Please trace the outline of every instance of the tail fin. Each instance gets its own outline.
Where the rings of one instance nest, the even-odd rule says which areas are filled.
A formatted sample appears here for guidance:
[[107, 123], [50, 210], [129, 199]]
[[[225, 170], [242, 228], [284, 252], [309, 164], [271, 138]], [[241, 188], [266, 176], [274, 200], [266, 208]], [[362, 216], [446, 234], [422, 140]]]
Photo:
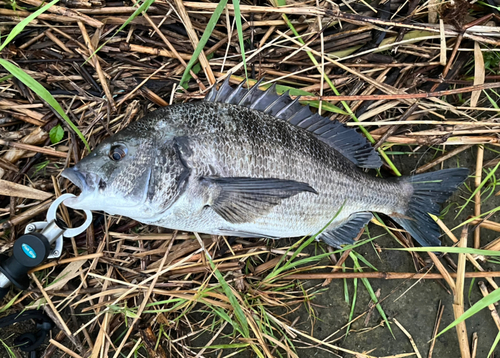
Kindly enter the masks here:
[[441, 242], [439, 239], [440, 231], [438, 226], [428, 213], [435, 215], [439, 215], [440, 211], [440, 205], [449, 198], [459, 185], [463, 183], [468, 175], [468, 169], [464, 168], [453, 168], [402, 178], [401, 180], [411, 184], [413, 187], [413, 192], [404, 215], [405, 218], [395, 216], [391, 218], [400, 225], [416, 239], [418, 243], [424, 246], [440, 246]]

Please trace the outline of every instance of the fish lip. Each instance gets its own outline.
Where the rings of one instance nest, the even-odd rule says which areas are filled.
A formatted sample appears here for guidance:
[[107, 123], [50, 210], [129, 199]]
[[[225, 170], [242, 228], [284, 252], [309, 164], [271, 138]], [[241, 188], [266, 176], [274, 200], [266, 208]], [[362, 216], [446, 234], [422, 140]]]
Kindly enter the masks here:
[[82, 202], [91, 190], [91, 189], [86, 180], [86, 176], [76, 169], [77, 168], [71, 167], [73, 168], [68, 168], [64, 170], [61, 174], [61, 176], [69, 180], [81, 190], [80, 196], [75, 197], [71, 197], [63, 201], [64, 205], [70, 207], [74, 209], [85, 209]]
[[89, 187], [86, 181], [86, 177], [80, 172], [73, 167], [71, 168], [67, 168], [62, 171], [61, 176], [69, 180], [75, 185], [83, 192], [88, 190], [90, 188]]

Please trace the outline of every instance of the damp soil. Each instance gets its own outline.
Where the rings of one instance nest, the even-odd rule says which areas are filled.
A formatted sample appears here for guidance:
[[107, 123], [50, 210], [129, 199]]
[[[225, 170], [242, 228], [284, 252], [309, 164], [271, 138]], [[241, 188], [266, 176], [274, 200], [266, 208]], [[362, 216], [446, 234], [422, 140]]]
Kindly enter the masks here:
[[[397, 280], [369, 279], [374, 291], [380, 290], [381, 304], [391, 324], [392, 332], [384, 325], [381, 317], [375, 308], [370, 314], [369, 319], [365, 321], [366, 315], [352, 324], [349, 336], [338, 339], [339, 335], [330, 336], [347, 323], [352, 302], [346, 303], [343, 280], [334, 280], [315, 296], [308, 306], [303, 305], [296, 311], [285, 318], [291, 322], [298, 318], [295, 327], [321, 340], [328, 339], [328, 343], [356, 352], [364, 352], [377, 357], [390, 357], [414, 351], [409, 339], [394, 322], [395, 319], [409, 332], [422, 357], [428, 356], [439, 305], [444, 305], [444, 311], [440, 325], [441, 330], [453, 321], [453, 297], [445, 282], [440, 280]], [[383, 250], [378, 253], [370, 243], [357, 248], [357, 252], [361, 254], [380, 271], [389, 272], [416, 272], [411, 257], [407, 252], [392, 250]], [[478, 339], [477, 358], [486, 357], [498, 332], [487, 308], [466, 321], [467, 331], [471, 342], [473, 333], [477, 333]], [[456, 331], [453, 329], [439, 336], [434, 344], [433, 357], [440, 358], [456, 358], [460, 356]], [[431, 160], [434, 153], [424, 153], [422, 148], [416, 155], [398, 155], [392, 158], [397, 166], [404, 174], [408, 174], [417, 167]], [[330, 357], [357, 357], [353, 354], [339, 351], [330, 352], [323, 347], [296, 343], [299, 357], [325, 358]], [[12, 348], [14, 336], [34, 330], [34, 323], [22, 323], [0, 330], [0, 339]], [[460, 166], [475, 170], [476, 148], [464, 152], [445, 163], [444, 168]], [[478, 287], [478, 280], [465, 279], [465, 310], [482, 297]], [[359, 279], [354, 318], [367, 310], [371, 301], [367, 291]], [[396, 248], [401, 247], [380, 228], [370, 223], [369, 229], [372, 236], [383, 235], [374, 242], [382, 248]], [[454, 227], [472, 214], [473, 205], [469, 205], [456, 220], [456, 205], [446, 214], [443, 220], [449, 227]], [[482, 229], [481, 234], [482, 246], [497, 237], [498, 233]], [[203, 347], [210, 339], [211, 335], [202, 335], [191, 342], [193, 347]], [[492, 198], [481, 205], [483, 212], [498, 206], [498, 199]], [[451, 198], [451, 202], [464, 203], [464, 197], [470, 196], [468, 191], [464, 190]], [[318, 289], [323, 281], [304, 282], [305, 289], [314, 286]], [[353, 292], [353, 280], [346, 280], [351, 301]], [[0, 358], [11, 357], [5, 348], [0, 345]], [[253, 353], [246, 351], [240, 353], [236, 353], [236, 357], [254, 357]], [[14, 348], [16, 357], [29, 357], [26, 353]], [[483, 263], [485, 269], [498, 270], [495, 264]], [[203, 355], [207, 357], [218, 357], [221, 352], [214, 352]], [[37, 357], [41, 357], [48, 340], [44, 344], [39, 351]], [[63, 357], [57, 352], [50, 356], [56, 358]], [[490, 219], [498, 222], [500, 218], [496, 215]], [[475, 271], [469, 263], [466, 271]], [[67, 347], [71, 347], [70, 341], [62, 341]], [[491, 159], [487, 150], [484, 161]], [[69, 319], [68, 312], [63, 312], [63, 318]], [[450, 246], [450, 240], [445, 238], [444, 243]], [[86, 319], [79, 317], [76, 319], [83, 323]], [[233, 351], [224, 351], [222, 356], [229, 354]], [[310, 253], [314, 251], [314, 245], [310, 245]], [[352, 266], [352, 262], [348, 260], [345, 265]], [[500, 348], [495, 353], [500, 357]], [[454, 233], [460, 236], [460, 229]], [[472, 179], [467, 182], [473, 186]], [[55, 328], [53, 336], [59, 331]], [[398, 149], [407, 151], [407, 147]], [[283, 240], [283, 244], [288, 244], [287, 240]], [[452, 255], [455, 262], [457, 255]], [[223, 339], [220, 343], [228, 342]]]
[[[444, 311], [440, 325], [441, 330], [454, 320], [453, 309], [453, 297], [444, 280], [396, 280], [370, 279], [374, 291], [380, 290], [383, 308], [390, 322], [393, 333], [385, 326], [380, 324], [384, 321], [375, 309], [366, 325], [364, 317], [353, 323], [350, 334], [332, 344], [357, 352], [369, 352], [374, 356], [381, 357], [414, 352], [409, 339], [393, 322], [395, 318], [411, 335], [422, 357], [428, 356], [439, 305], [444, 305]], [[325, 292], [314, 299], [316, 320], [304, 308], [299, 312], [300, 318], [297, 328], [310, 332], [314, 329], [314, 337], [324, 340], [347, 323], [351, 306], [345, 301], [343, 280], [334, 280], [327, 287]], [[383, 250], [378, 254], [371, 244], [358, 247], [357, 252], [361, 254], [380, 271], [393, 272], [416, 272], [411, 257], [407, 252], [391, 250]], [[477, 333], [478, 339], [477, 357], [487, 357], [498, 331], [487, 308], [466, 321], [468, 336], [471, 343], [473, 332]], [[451, 329], [437, 338], [432, 356], [438, 358], [455, 358], [460, 356], [456, 329]], [[417, 167], [432, 160], [433, 153], [421, 153], [413, 156], [402, 155], [394, 156], [394, 162], [406, 175]], [[475, 168], [477, 148], [473, 148], [446, 162], [444, 168], [456, 166], [468, 167], [473, 174]], [[478, 285], [479, 280], [465, 279], [465, 310], [482, 298]], [[443, 221], [451, 228], [464, 221], [468, 216], [473, 214], [473, 205], [469, 205], [455, 220], [457, 211], [456, 206], [444, 216]], [[358, 292], [354, 317], [366, 311], [371, 302], [368, 292], [358, 279]], [[299, 357], [331, 358], [332, 354], [319, 348], [308, 350], [299, 350]], [[384, 235], [375, 242], [382, 248], [395, 248], [400, 246], [389, 235]], [[481, 228], [481, 246], [498, 237], [498, 233]], [[482, 204], [482, 213], [499, 205], [500, 201], [497, 196], [488, 200]], [[463, 190], [451, 197], [450, 202], [461, 203], [470, 195], [468, 191]], [[369, 228], [372, 236], [384, 234], [384, 230], [371, 224]], [[490, 263], [481, 263], [485, 269], [498, 270], [498, 266]], [[353, 280], [346, 280], [351, 299], [353, 291]], [[356, 357], [348, 353], [337, 352], [340, 357]], [[449, 238], [443, 238], [444, 245], [451, 245]], [[469, 233], [469, 247], [472, 246], [472, 233]], [[474, 268], [467, 263], [467, 271], [473, 272]], [[491, 220], [498, 221], [500, 215], [496, 214]], [[460, 237], [461, 228], [454, 232], [456, 236]], [[496, 356], [500, 356], [500, 347], [495, 350]], [[456, 264], [457, 255], [451, 255]], [[473, 182], [470, 178], [467, 183], [473, 186]], [[448, 271], [453, 272], [452, 267], [447, 267]], [[407, 151], [407, 147], [399, 149]]]

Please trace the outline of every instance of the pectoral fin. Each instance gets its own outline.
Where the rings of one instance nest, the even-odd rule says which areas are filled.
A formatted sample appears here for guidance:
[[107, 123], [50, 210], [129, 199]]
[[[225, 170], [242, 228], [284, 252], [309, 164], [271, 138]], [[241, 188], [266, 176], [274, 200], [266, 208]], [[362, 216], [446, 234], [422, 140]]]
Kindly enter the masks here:
[[201, 183], [205, 188], [208, 195], [207, 205], [211, 207], [222, 217], [227, 221], [231, 223], [239, 223], [250, 222], [268, 213], [274, 206], [279, 204], [282, 200], [303, 192], [317, 193], [313, 188], [306, 183], [290, 180], [285, 180], [270, 178], [260, 178], [233, 177], [229, 178], [202, 178]]
[[335, 228], [324, 232], [320, 234], [318, 238], [326, 243], [331, 246], [338, 248], [342, 245], [354, 243], [354, 239], [359, 233], [362, 228], [373, 218], [373, 214], [369, 212], [358, 212], [349, 216], [346, 222]]

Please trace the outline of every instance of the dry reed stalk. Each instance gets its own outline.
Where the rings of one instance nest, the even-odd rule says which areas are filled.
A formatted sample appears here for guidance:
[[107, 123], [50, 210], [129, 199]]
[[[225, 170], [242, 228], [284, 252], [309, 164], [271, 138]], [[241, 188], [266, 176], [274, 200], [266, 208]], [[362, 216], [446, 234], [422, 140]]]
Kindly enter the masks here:
[[41, 126], [46, 125], [42, 118], [44, 117], [41, 113], [31, 110], [33, 108], [39, 108], [42, 106], [38, 105], [20, 106], [15, 102], [5, 99], [0, 99], [0, 107], [7, 108], [20, 113], [25, 114], [28, 119], [26, 121], [33, 124], [37, 126]]
[[[459, 244], [459, 241], [447, 226], [439, 219], [437, 219], [437, 223], [440, 227], [446, 234], [455, 244]], [[467, 254], [466, 255], [467, 259], [474, 265], [476, 269], [483, 273], [486, 272], [477, 261], [475, 257], [475, 255]], [[497, 285], [495, 282], [492, 278], [486, 278], [485, 276], [486, 279], [495, 289], [499, 287]], [[466, 277], [467, 277], [468, 273], [465, 273]]]
[[[31, 45], [35, 43], [44, 37], [45, 37], [45, 33], [43, 31], [42, 33], [36, 36], [30, 40], [19, 46], [20, 49], [23, 49], [30, 46]], [[8, 11], [12, 11], [14, 10], [10, 10]], [[16, 13], [18, 12], [16, 11], [15, 11]], [[4, 10], [6, 9], [1, 9]], [[44, 15], [43, 13], [42, 15]]]
[[[162, 56], [172, 58], [178, 57], [173, 52], [166, 50], [132, 44], [122, 43], [120, 46], [121, 51], [126, 51], [142, 53], [158, 56]], [[176, 54], [184, 60], [190, 60], [191, 56], [187, 54], [181, 53]]]
[[[126, 333], [122, 341], [119, 346], [116, 350], [113, 358], [117, 358], [123, 348], [135, 325], [138, 321], [145, 307], [152, 292], [166, 261], [168, 254], [168, 250], [164, 256], [158, 269], [156, 274], [154, 275], [151, 283], [145, 295], [144, 296], [135, 318], [134, 319]], [[172, 242], [173, 244], [173, 239]]]
[[[462, 253], [458, 253], [458, 265], [457, 270], [456, 285], [453, 291], [454, 296], [453, 309], [455, 320], [462, 316], [465, 311], [464, 308], [464, 288], [466, 255]], [[471, 356], [468, 336], [465, 321], [462, 321], [456, 325], [456, 329], [458, 338], [461, 355], [462, 358], [470, 358]], [[467, 247], [468, 226], [464, 225], [458, 247], [465, 248]]]
[[[373, 100], [396, 99], [410, 99], [423, 98], [440, 97], [455, 94], [466, 93], [488, 89], [500, 88], [500, 83], [483, 83], [485, 84], [476, 85], [450, 90], [445, 90], [436, 92], [420, 93], [414, 93], [408, 94], [402, 93], [382, 95], [365, 95], [343, 96], [301, 96], [301, 100], [323, 100], [327, 101], [356, 100]], [[489, 125], [498, 125], [497, 121]]]
[[416, 169], [416, 174], [418, 174], [422, 173], [443, 162], [468, 149], [472, 147], [473, 145], [469, 144], [471, 145], [464, 145], [452, 150], [441, 156], [424, 165]]
[[455, 292], [456, 288], [455, 282], [453, 281], [452, 277], [448, 271], [443, 265], [437, 256], [432, 252], [427, 252], [434, 263], [434, 264], [440, 273], [442, 277], [448, 284], [452, 291]]
[[[478, 42], [474, 42], [474, 85], [483, 84], [485, 80], [485, 67], [483, 55]], [[474, 91], [471, 95], [471, 100], [470, 107], [476, 107], [478, 102], [481, 91]]]
[[49, 193], [36, 189], [23, 185], [11, 182], [6, 180], [0, 179], [0, 195], [16, 197], [24, 198], [43, 201], [49, 199], [54, 195], [51, 193]]
[[[495, 222], [488, 220], [487, 220], [478, 219], [471, 222], [471, 225], [477, 225], [483, 228], [491, 230], [498, 232], [500, 232], [500, 223]], [[491, 249], [486, 247], [490, 247], [491, 242], [489, 244], [485, 246], [485, 250], [486, 249]]]
[[49, 30], [48, 29], [45, 33], [46, 36], [51, 40], [58, 46], [66, 52], [72, 55], [74, 55], [74, 52], [71, 50], [61, 41]]
[[73, 357], [74, 358], [83, 358], [83, 357], [68, 348], [57, 341], [53, 339], [49, 339], [49, 342], [69, 356]]
[[[176, 57], [185, 69], [187, 66], [186, 62], [185, 62], [183, 57], [179, 54], [175, 48], [168, 39], [160, 30], [147, 14], [146, 12], [143, 12], [143, 15], [150, 25], [156, 32], [167, 46], [174, 56]], [[195, 73], [191, 70], [190, 69], [190, 73], [192, 77], [196, 80], [200, 87], [202, 91], [206, 89], [206, 88]], [[135, 0], [134, 3], [136, 3]]]
[[[62, 6], [53, 5], [46, 11], [53, 13], [57, 13], [63, 16], [72, 18], [79, 22], [87, 23], [86, 24], [96, 28], [100, 28], [104, 26], [103, 23], [88, 16]], [[24, 2], [37, 7], [43, 7], [43, 2], [38, 0], [27, 0]]]
[[[401, 101], [411, 106], [417, 99], [414, 97], [406, 97], [406, 94], [402, 91], [384, 83], [379, 82], [375, 80], [368, 76], [366, 76], [360, 72], [353, 69], [343, 64], [326, 56], [325, 60], [339, 67], [361, 79], [374, 86], [381, 91], [386, 93], [389, 95], [402, 95]], [[308, 51], [318, 56], [324, 57], [317, 51], [301, 44], [301, 43], [294, 39], [284, 33], [277, 31], [279, 34], [303, 48], [303, 50]], [[454, 111], [452, 107], [449, 105], [450, 110]], [[436, 100], [431, 97], [429, 98], [432, 100]]]
[[[486, 245], [485, 245], [483, 249], [492, 251], [496, 251], [500, 250], [500, 237], [497, 238]], [[491, 225], [490, 229], [497, 231], [500, 229], [500, 224], [496, 223], [492, 223], [495, 225], [489, 224], [486, 225]], [[483, 255], [472, 255], [476, 258], [481, 260], [485, 260], [485, 256]]]
[[[185, 3], [181, 0], [174, 0], [180, 17], [185, 27], [192, 44], [194, 50], [197, 48], [199, 42], [198, 37], [192, 26], [191, 20], [185, 8]], [[200, 51], [199, 60], [205, 74], [210, 85], [215, 84], [216, 80], [204, 51]]]
[[[9, 141], [0, 139], [0, 145], [12, 147], [2, 155], [2, 159], [10, 162], [15, 163], [23, 157], [29, 150], [42, 152], [45, 151], [45, 148], [38, 149], [37, 145], [47, 142], [48, 134], [42, 127], [36, 127], [32, 132], [25, 136], [18, 142]], [[0, 178], [2, 178], [5, 173], [3, 169], [0, 169]]]
[[109, 318], [110, 314], [106, 313], [104, 316], [102, 323], [100, 326], [99, 332], [95, 341], [94, 344], [90, 358], [99, 358], [101, 351], [104, 346], [104, 343], [107, 335], [108, 335], [107, 331], [109, 326]]
[[[476, 167], [475, 178], [475, 187], [477, 188], [480, 186], [481, 182], [483, 166], [484, 150], [484, 146], [478, 144], [477, 153]], [[474, 214], [477, 218], [481, 216], [481, 192], [480, 190], [475, 194], [474, 201], [475, 199]], [[480, 226], [474, 230], [474, 248], [480, 248]]]
[[62, 158], [66, 158], [67, 157], [67, 153], [44, 147], [39, 147], [34, 145], [17, 142], [13, 142], [7, 141], [0, 139], [0, 145], [8, 146], [23, 151], [22, 155], [23, 153], [24, 155], [24, 151], [31, 151], [45, 154], [46, 155]]
[[[488, 307], [490, 311], [490, 313], [499, 331], [500, 331], [500, 317], [494, 304], [488, 305]], [[484, 297], [485, 297], [490, 294], [484, 282], [480, 281], [479, 280], [478, 285], [483, 296]]]
[[439, 305], [438, 311], [437, 313], [433, 331], [433, 337], [431, 341], [431, 345], [429, 349], [428, 357], [426, 358], [432, 358], [433, 353], [435, 344], [436, 342], [436, 337], [438, 333], [440, 324], [444, 311], [445, 306], [443, 306], [440, 300]]
[[[79, 19], [67, 16], [61, 15], [41, 14], [37, 16], [37, 20], [46, 20], [65, 23], [76, 23]], [[33, 13], [30, 12], [17, 9], [16, 10], [4, 9], [0, 9], [0, 15], [7, 16], [23, 17], [27, 17]], [[31, 23], [34, 24], [34, 22]]]
[[414, 350], [415, 354], [417, 357], [418, 358], [422, 358], [422, 357], [414, 340], [410, 333], [394, 318], [393, 320], [394, 322], [408, 338]]
[[50, 200], [42, 203], [23, 212], [13, 217], [11, 216], [8, 221], [1, 224], [0, 229], [8, 229], [12, 227], [23, 223], [29, 220], [38, 215], [46, 212], [52, 203], [52, 200]]
[[[402, 136], [390, 136], [385, 142], [392, 143], [412, 145], [428, 145], [434, 143], [436, 140], [439, 144], [446, 145], [457, 145], [480, 144], [494, 144], [500, 143], [500, 141], [497, 137], [491, 136], [456, 136], [446, 137], [449, 133], [443, 132], [438, 135], [444, 138], [442, 139], [431, 138], [430, 140], [427, 138], [419, 138], [413, 133], [410, 135], [404, 137]], [[383, 136], [377, 134], [373, 134], [372, 137], [377, 140]]]
[[33, 272], [30, 276], [44, 297], [56, 317], [57, 317], [58, 321], [56, 324], [61, 327], [68, 337], [68, 338], [72, 337], [72, 333], [71, 331], [67, 326], [57, 310], [49, 296], [39, 281], [36, 277], [34, 273]]
[[[300, 273], [285, 275], [279, 279], [290, 280], [304, 280], [311, 279], [309, 280], [331, 279], [329, 280], [338, 279], [350, 279], [357, 278], [380, 279], [390, 280], [395, 279], [399, 279], [403, 280], [412, 279], [418, 280], [423, 279], [446, 279], [447, 276], [449, 279], [458, 277], [456, 273], [448, 273], [446, 276], [439, 273], [427, 273], [383, 272], [332, 272], [330, 273]], [[487, 271], [483, 272], [465, 272], [465, 278], [487, 278], [500, 277], [500, 271]]]
[[473, 332], [472, 343], [472, 358], [476, 358], [477, 354], [478, 344], [478, 336], [477, 332]]
[[90, 56], [90, 63], [92, 63], [97, 73], [102, 87], [111, 106], [114, 107], [114, 100], [107, 81], [107, 77], [102, 69], [101, 64], [99, 61], [97, 54], [95, 54], [95, 46], [92, 42], [89, 36], [84, 24], [79, 20], [78, 25], [82, 34], [84, 41], [88, 49]]

